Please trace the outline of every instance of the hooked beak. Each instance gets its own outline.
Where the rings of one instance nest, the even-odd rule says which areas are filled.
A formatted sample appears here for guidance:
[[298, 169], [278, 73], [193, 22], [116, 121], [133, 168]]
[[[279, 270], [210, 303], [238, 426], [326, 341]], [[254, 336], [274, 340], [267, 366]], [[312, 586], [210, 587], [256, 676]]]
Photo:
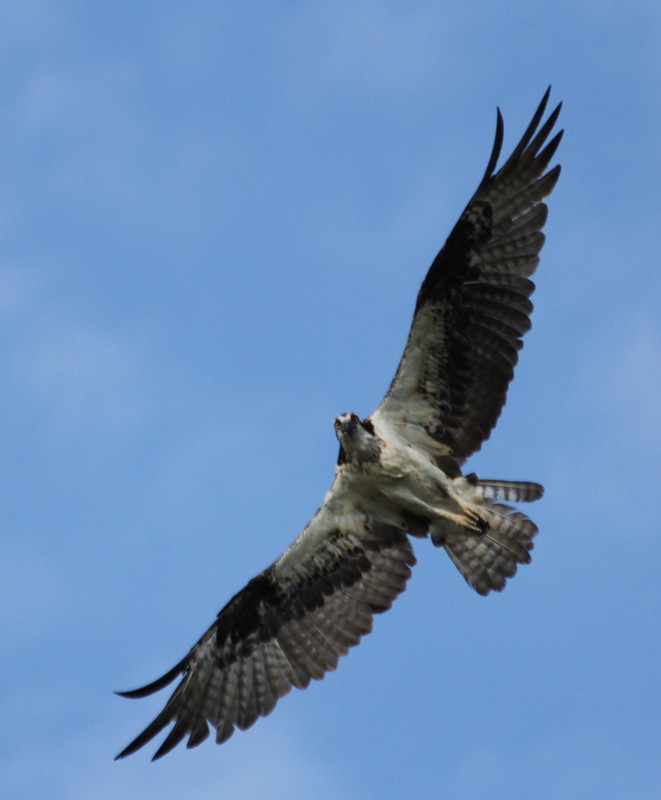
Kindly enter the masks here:
[[348, 437], [353, 435], [356, 429], [356, 421], [352, 419], [349, 419], [342, 424], [341, 429], [341, 435]]

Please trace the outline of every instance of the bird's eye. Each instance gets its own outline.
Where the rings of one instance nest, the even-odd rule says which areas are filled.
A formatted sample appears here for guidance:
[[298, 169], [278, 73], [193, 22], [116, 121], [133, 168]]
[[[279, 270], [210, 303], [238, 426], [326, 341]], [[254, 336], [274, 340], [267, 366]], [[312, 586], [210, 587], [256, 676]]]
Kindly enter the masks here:
[[342, 424], [340, 420], [338, 419], [336, 419], [334, 423], [334, 427], [337, 431], [338, 430], [340, 429]]

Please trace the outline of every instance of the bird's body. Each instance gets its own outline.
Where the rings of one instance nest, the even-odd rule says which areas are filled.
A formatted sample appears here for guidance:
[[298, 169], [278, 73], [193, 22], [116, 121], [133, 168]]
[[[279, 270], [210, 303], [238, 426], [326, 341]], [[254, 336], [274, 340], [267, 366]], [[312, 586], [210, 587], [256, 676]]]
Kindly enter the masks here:
[[[385, 436], [372, 424], [369, 431], [364, 425], [372, 421], [358, 421], [356, 415], [344, 415], [337, 420], [347, 417], [356, 419], [348, 424], [355, 429], [352, 434], [341, 434], [342, 427], [349, 427], [342, 422], [338, 437], [346, 457], [340, 459], [338, 473], [346, 481], [346, 491], [351, 493], [353, 504], [369, 516], [408, 532], [411, 518], [421, 519], [425, 532], [433, 520], [450, 516], [458, 522], [462, 511], [460, 494], [455, 487], [455, 481], [464, 479], [451, 479], [420, 450], [412, 446], [392, 427]], [[479, 532], [479, 527], [466, 518], [465, 528]], [[358, 438], [358, 443], [348, 442]]]
[[[335, 425], [341, 448], [338, 476], [345, 481], [344, 494], [351, 496], [353, 505], [370, 517], [414, 535], [424, 535], [429, 531], [434, 545], [445, 547], [468, 582], [481, 594], [504, 588], [506, 578], [514, 575], [517, 563], [528, 563], [536, 526], [522, 514], [496, 501], [525, 502], [538, 499], [543, 493], [542, 486], [530, 482], [482, 481], [475, 475], [451, 477], [434, 463], [434, 459], [421, 448], [412, 446], [395, 427], [368, 420], [360, 421], [355, 414], [346, 414], [337, 418]], [[489, 564], [457, 563], [467, 547], [473, 558], [481, 551], [488, 556], [499, 550], [499, 571], [495, 573]]]
[[154, 756], [162, 756], [187, 737], [188, 748], [206, 739], [211, 723], [219, 743], [271, 711], [280, 696], [322, 677], [371, 628], [373, 615], [386, 610], [404, 589], [415, 560], [409, 538], [430, 535], [433, 545], [444, 548], [468, 583], [480, 594], [502, 590], [519, 565], [529, 562], [536, 525], [508, 503], [538, 500], [543, 490], [538, 483], [482, 479], [461, 473], [464, 462], [489, 436], [501, 412], [531, 313], [532, 276], [538, 264], [547, 212], [543, 201], [559, 178], [559, 166], [546, 170], [563, 132], [547, 141], [561, 109], [559, 105], [540, 126], [549, 95], [548, 90], [523, 136], [506, 163], [496, 172], [504, 128], [499, 111], [494, 147], [481, 183], [426, 275], [419, 292], [407, 345], [392, 383], [379, 407], [366, 419], [344, 413], [334, 421], [340, 450], [334, 482], [316, 514], [288, 549], [226, 604], [211, 627], [174, 668], [150, 685], [122, 695], [142, 698], [184, 675], [159, 716], [117, 756], [132, 754], [171, 723], [175, 723]]

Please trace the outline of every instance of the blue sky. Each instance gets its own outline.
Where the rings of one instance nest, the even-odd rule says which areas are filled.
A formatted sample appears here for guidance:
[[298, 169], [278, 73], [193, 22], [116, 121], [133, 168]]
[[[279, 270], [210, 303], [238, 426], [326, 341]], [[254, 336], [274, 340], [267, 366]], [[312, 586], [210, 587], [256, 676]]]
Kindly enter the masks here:
[[[145, 2], [101, 4], [36, 1], [0, 4], [0, 341], [1, 672], [0, 795], [17, 800], [113, 798], [450, 798], [454, 800], [650, 799], [659, 797], [659, 528], [657, 508], [661, 334], [658, 252], [661, 91], [661, 10], [658, 3], [388, 2]], [[223, 745], [178, 750], [154, 765], [145, 751], [117, 764], [111, 758], [158, 712], [167, 695], [130, 703], [111, 694], [162, 675], [184, 654], [230, 596], [281, 552], [313, 514], [331, 481], [337, 449], [331, 422], [340, 411], [368, 414], [378, 403], [400, 358], [420, 280], [482, 174], [491, 148], [497, 104], [506, 118], [505, 151], [518, 139], [549, 82], [563, 107], [562, 177], [553, 196], [530, 333], [500, 426], [469, 466], [485, 476], [538, 480], [548, 487], [544, 500], [529, 510], [541, 529], [532, 565], [521, 570], [502, 595], [481, 598], [471, 593], [444, 555], [422, 541], [408, 590], [333, 675], [282, 700], [272, 715]]]

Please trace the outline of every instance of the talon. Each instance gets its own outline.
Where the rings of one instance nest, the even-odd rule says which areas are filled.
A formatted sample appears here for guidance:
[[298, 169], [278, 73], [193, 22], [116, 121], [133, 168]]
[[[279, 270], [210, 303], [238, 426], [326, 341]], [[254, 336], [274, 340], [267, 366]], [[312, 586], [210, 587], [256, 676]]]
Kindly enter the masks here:
[[470, 517], [471, 524], [474, 530], [477, 535], [484, 535], [488, 531], [490, 527], [489, 522], [478, 515], [475, 514]]

